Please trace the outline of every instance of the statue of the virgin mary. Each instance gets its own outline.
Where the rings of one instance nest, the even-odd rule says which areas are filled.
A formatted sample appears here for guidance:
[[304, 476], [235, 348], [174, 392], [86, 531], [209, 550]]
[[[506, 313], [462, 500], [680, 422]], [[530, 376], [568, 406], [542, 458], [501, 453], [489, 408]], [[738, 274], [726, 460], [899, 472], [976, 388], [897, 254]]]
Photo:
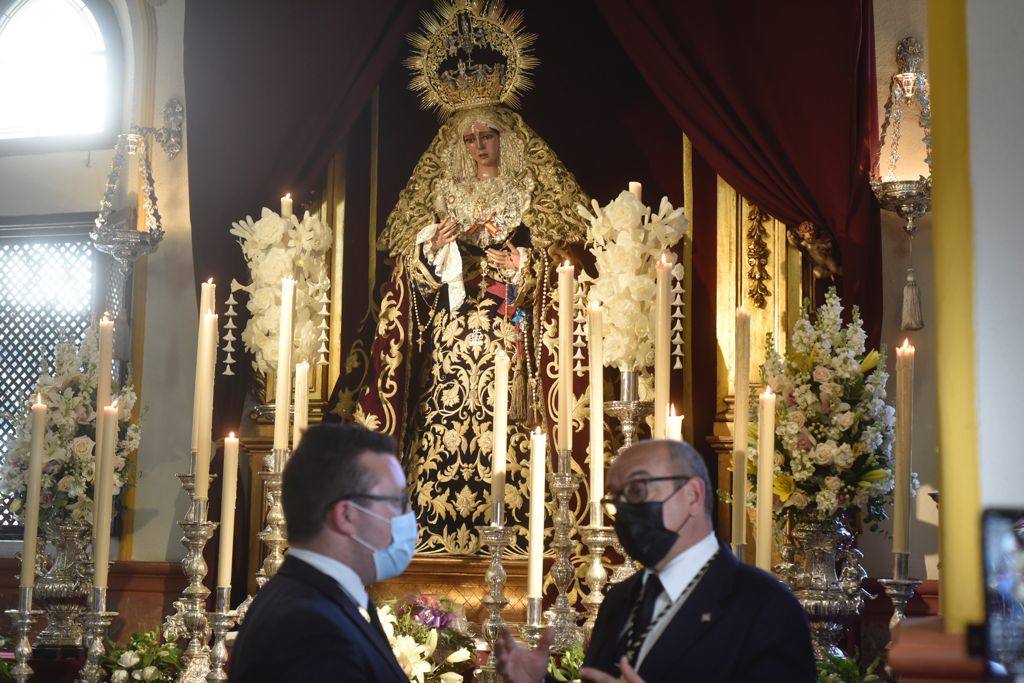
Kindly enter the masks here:
[[[555, 317], [551, 293], [555, 266], [564, 258], [570, 245], [584, 242], [585, 227], [574, 207], [589, 204], [575, 180], [550, 149], [511, 108], [528, 84], [527, 72], [536, 62], [527, 50], [534, 37], [523, 32], [519, 14], [507, 15], [498, 2], [456, 0], [424, 18], [424, 33], [411, 38], [415, 53], [408, 63], [415, 75], [411, 86], [422, 95], [425, 106], [439, 109], [445, 122], [417, 164], [377, 243], [390, 254], [395, 265], [381, 296], [373, 335], [350, 349], [343, 374], [332, 395], [333, 413], [397, 436], [421, 530], [419, 551], [464, 554], [478, 550], [475, 526], [491, 521], [490, 471], [493, 442], [494, 355], [503, 350], [511, 359], [508, 460], [505, 497], [507, 525], [526, 529], [526, 488], [530, 429], [548, 423], [555, 364]], [[512, 549], [525, 550], [525, 535]]]

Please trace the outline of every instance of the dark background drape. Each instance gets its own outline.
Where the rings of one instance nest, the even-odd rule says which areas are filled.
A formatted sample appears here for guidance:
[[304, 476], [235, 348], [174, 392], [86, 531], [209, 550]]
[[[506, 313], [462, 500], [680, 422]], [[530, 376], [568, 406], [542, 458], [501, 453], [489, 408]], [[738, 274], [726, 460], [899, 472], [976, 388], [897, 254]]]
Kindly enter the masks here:
[[693, 3], [670, 0], [595, 0], [598, 7], [651, 88], [711, 167], [742, 195], [790, 226], [809, 220], [835, 237], [843, 270], [842, 287], [846, 302], [861, 305], [870, 339], [877, 344], [881, 325], [880, 221], [878, 208], [867, 182], [877, 126], [872, 0], [763, 2], [759, 0], [707, 0]]

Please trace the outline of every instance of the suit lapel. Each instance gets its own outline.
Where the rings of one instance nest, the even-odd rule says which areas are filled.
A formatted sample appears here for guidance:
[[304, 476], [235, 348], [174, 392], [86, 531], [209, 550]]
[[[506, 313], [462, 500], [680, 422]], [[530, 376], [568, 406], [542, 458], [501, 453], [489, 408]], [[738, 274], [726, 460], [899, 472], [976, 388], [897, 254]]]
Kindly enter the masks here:
[[400, 680], [404, 680], [408, 678], [397, 662], [389, 644], [381, 633], [368, 622], [349, 595], [343, 591], [334, 579], [308, 564], [289, 555], [279, 570], [279, 573], [313, 586], [341, 608], [344, 615], [380, 653], [385, 661], [387, 661]]
[[682, 656], [702, 638], [705, 633], [715, 626], [733, 582], [738, 562], [728, 548], [720, 543], [718, 552], [707, 572], [675, 614], [643, 660], [639, 673], [648, 680], [656, 680], [659, 674], [672, 670], [672, 663]]

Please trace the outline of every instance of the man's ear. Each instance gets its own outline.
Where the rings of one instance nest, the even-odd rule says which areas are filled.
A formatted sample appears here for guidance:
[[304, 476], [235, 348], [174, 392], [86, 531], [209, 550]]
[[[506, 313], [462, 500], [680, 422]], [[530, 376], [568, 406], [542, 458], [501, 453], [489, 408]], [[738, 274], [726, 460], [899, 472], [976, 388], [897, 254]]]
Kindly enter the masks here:
[[346, 535], [351, 535], [356, 530], [352, 520], [352, 513], [353, 509], [348, 500], [343, 500], [334, 505], [328, 512], [325, 518], [325, 525], [334, 532]]
[[695, 477], [689, 480], [697, 484], [689, 498], [688, 502], [691, 506], [697, 504], [703, 509], [705, 505], [705, 501], [708, 494], [706, 490], [704, 481], [698, 477]]

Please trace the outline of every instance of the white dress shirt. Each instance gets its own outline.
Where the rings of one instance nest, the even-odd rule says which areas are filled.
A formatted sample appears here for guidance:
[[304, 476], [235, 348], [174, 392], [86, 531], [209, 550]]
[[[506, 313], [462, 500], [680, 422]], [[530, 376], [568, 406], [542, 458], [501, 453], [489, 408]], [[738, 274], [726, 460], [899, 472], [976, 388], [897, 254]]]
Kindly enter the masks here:
[[364, 617], [369, 617], [365, 614], [369, 599], [368, 594], [361, 580], [354, 570], [338, 560], [307, 549], [291, 547], [287, 550], [287, 554], [306, 563], [335, 580], [339, 586], [353, 601]]
[[[638, 654], [637, 668], [690, 594], [684, 592], [697, 574], [719, 549], [718, 540], [712, 532], [676, 557], [672, 559], [666, 567], [657, 573], [664, 590], [655, 600], [652, 618], [657, 618], [644, 641]], [[644, 582], [653, 571], [648, 568], [645, 572]], [[691, 585], [691, 591], [696, 587]]]

